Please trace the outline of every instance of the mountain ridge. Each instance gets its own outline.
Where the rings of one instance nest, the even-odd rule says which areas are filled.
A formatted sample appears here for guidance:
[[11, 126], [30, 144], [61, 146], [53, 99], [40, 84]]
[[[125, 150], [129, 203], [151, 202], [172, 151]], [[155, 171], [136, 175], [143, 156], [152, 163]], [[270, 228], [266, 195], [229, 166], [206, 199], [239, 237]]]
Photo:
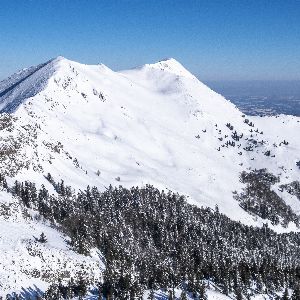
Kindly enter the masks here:
[[[280, 173], [282, 151], [271, 146], [283, 141], [289, 123], [297, 129], [297, 119], [293, 118], [282, 121], [280, 126], [275, 118], [269, 119], [272, 127], [276, 125], [282, 136], [272, 136], [272, 140], [253, 145], [248, 140], [264, 139], [262, 132], [269, 128], [267, 118], [249, 118], [241, 113], [233, 104], [207, 87], [175, 60], [169, 59], [130, 70], [115, 72], [103, 65], [86, 65], [74, 62], [62, 57], [58, 57], [41, 66], [30, 76], [13, 88], [13, 93], [4, 99], [12, 103], [7, 111], [19, 120], [15, 123], [19, 129], [15, 132], [29, 143], [20, 146], [20, 152], [29, 169], [22, 167], [17, 172], [17, 178], [34, 177], [38, 184], [47, 184], [43, 178], [48, 173], [78, 188], [82, 188], [88, 184], [92, 184], [103, 189], [113, 182], [128, 186], [150, 183], [162, 188], [168, 188], [190, 196], [191, 203], [213, 207], [217, 204], [221, 211], [233, 218], [251, 224], [262, 224], [262, 220], [257, 220], [240, 208], [239, 203], [233, 199], [232, 192], [241, 190], [243, 186], [239, 181], [239, 175], [243, 170], [265, 167], [275, 174]], [[296, 140], [284, 148], [294, 157], [289, 163], [290, 181], [297, 180], [298, 169], [295, 164], [297, 158], [295, 149], [300, 146]], [[34, 149], [29, 141], [33, 133], [20, 133], [28, 123], [35, 134]], [[296, 211], [300, 211], [300, 207], [294, 196], [284, 195]], [[267, 158], [264, 153], [272, 149], [277, 158]], [[9, 167], [5, 161], [2, 170], [7, 170], [9, 175]], [[62, 169], [70, 175], [64, 176]], [[260, 126], [250, 127], [252, 123]], [[283, 183], [287, 180], [282, 177]]]
[[[179, 63], [173, 59], [123, 71], [116, 72], [103, 65], [85, 65], [59, 57], [40, 65], [23, 70], [0, 83], [1, 107], [0, 124], [0, 255], [7, 259], [0, 261], [0, 288], [3, 296], [13, 291], [40, 294], [61, 277], [65, 279], [71, 276], [78, 280], [83, 276], [90, 283], [97, 284], [106, 276], [105, 267], [118, 274], [118, 259], [124, 264], [127, 256], [134, 257], [137, 250], [142, 253], [140, 262], [144, 263], [143, 234], [137, 234], [136, 229], [148, 234], [147, 254], [152, 255], [168, 243], [169, 255], [159, 257], [162, 266], [173, 258], [174, 244], [182, 268], [187, 269], [180, 253], [184, 250], [187, 259], [195, 260], [195, 256], [187, 251], [192, 247], [196, 257], [195, 265], [199, 267], [199, 259], [214, 251], [221, 259], [214, 257], [213, 274], [222, 280], [222, 265], [216, 270], [217, 261], [223, 261], [223, 244], [227, 250], [226, 255], [242, 267], [238, 253], [242, 253], [250, 260], [257, 259], [264, 273], [263, 255], [269, 255], [278, 271], [289, 250], [280, 252], [281, 263], [276, 262], [279, 239], [284, 250], [287, 242], [297, 258], [300, 206], [298, 184], [300, 159], [299, 154], [300, 142], [296, 134], [300, 128], [300, 118], [290, 116], [250, 117], [239, 111], [235, 105], [203, 84]], [[220, 287], [207, 290], [210, 299], [232, 299], [218, 292]], [[116, 248], [116, 263], [105, 261], [105, 251]], [[172, 233], [164, 232], [165, 236], [159, 235], [155, 228], [169, 228], [169, 217], [172, 221]], [[187, 248], [183, 249], [176, 239], [180, 229]], [[260, 253], [257, 257], [251, 257], [245, 245]], [[250, 241], [268, 242], [268, 249]], [[230, 240], [233, 230], [240, 247]], [[223, 230], [221, 239], [216, 230], [221, 226]], [[112, 238], [107, 240], [99, 228]], [[126, 222], [119, 224], [120, 213]], [[126, 240], [132, 231], [137, 235]], [[134, 217], [137, 212], [137, 193], [139, 218]], [[202, 245], [209, 245], [211, 250], [203, 249]], [[43, 233], [47, 240], [39, 238]], [[103, 216], [98, 219], [96, 211]], [[211, 262], [207, 255], [205, 263]], [[149, 196], [143, 199], [146, 190]], [[115, 208], [121, 204], [120, 212]], [[148, 219], [140, 222], [148, 214]], [[118, 250], [123, 254], [118, 258]], [[183, 291], [178, 288], [177, 295]], [[237, 268], [234, 262], [231, 266]]]

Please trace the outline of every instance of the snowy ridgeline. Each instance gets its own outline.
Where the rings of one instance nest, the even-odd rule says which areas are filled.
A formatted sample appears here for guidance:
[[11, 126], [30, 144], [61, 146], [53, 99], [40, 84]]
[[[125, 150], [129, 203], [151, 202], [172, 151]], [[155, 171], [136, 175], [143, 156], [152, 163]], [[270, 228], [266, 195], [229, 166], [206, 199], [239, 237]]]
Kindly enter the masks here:
[[[262, 226], [262, 220], [247, 213], [233, 198], [233, 191], [240, 192], [243, 186], [239, 179], [241, 171], [265, 168], [280, 179], [273, 188], [297, 214], [300, 210], [300, 203], [296, 196], [281, 190], [278, 186], [299, 180], [299, 156], [300, 140], [297, 134], [300, 128], [299, 118], [290, 116], [266, 117], [246, 117], [231, 103], [199, 81], [174, 59], [163, 61], [127, 71], [115, 72], [103, 65], [91, 66], [80, 64], [60, 57], [47, 63], [21, 71], [0, 83], [0, 109], [11, 114], [2, 114], [0, 121], [1, 136], [0, 141], [0, 167], [2, 174], [21, 180], [29, 179], [40, 185], [47, 185], [44, 175], [51, 173], [56, 180], [62, 179], [77, 189], [85, 188], [89, 184], [104, 190], [110, 184], [121, 184], [127, 187], [150, 184], [163, 189], [167, 188], [188, 196], [190, 203], [214, 208], [217, 204], [220, 210], [231, 218], [247, 224]], [[295, 230], [295, 226], [291, 222], [286, 229], [279, 227], [275, 230]]]
[[[52, 194], [57, 195], [58, 191], [46, 177], [49, 172], [57, 183], [62, 180], [77, 191], [86, 189], [86, 185], [95, 186], [101, 191], [105, 191], [109, 185], [129, 187], [151, 184], [160, 189], [169, 190], [185, 195], [189, 203], [219, 210], [233, 220], [240, 221], [244, 224], [261, 227], [266, 223], [278, 233], [298, 231], [300, 204], [299, 197], [300, 153], [300, 119], [292, 116], [250, 117], [243, 114], [231, 103], [200, 82], [174, 59], [170, 59], [130, 70], [115, 72], [103, 65], [91, 66], [80, 64], [60, 57], [43, 64], [18, 72], [0, 83], [0, 174], [5, 175], [9, 186], [13, 188], [15, 180], [22, 182], [29, 179], [39, 190], [42, 185]], [[78, 266], [82, 265], [88, 277], [101, 278], [103, 269], [102, 254], [94, 250], [91, 256], [76, 254], [68, 242], [71, 237], [64, 236], [56, 227], [50, 226], [51, 220], [44, 222], [31, 216], [37, 213], [30, 209], [24, 214], [16, 199], [1, 191], [0, 198], [4, 212], [12, 210], [9, 216], [1, 215], [0, 246], [2, 268], [0, 272], [0, 291], [17, 291], [30, 286], [44, 290], [51, 280], [65, 270], [79, 279]], [[38, 242], [43, 231], [47, 235], [47, 243]], [[218, 299], [217, 292], [207, 291], [210, 299]], [[258, 178], [255, 170], [262, 170]]]

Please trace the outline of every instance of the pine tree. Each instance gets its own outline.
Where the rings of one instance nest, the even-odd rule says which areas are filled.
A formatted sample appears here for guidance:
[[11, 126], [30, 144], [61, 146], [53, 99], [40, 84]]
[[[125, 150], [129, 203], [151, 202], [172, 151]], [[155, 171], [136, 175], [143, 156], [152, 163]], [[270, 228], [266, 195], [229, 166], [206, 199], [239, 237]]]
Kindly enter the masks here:
[[38, 242], [42, 243], [46, 243], [47, 241], [46, 234], [45, 236], [44, 232], [42, 232], [38, 240]]
[[237, 288], [235, 292], [236, 300], [243, 300], [243, 298], [240, 288]]
[[188, 299], [187, 296], [186, 292], [184, 291], [183, 290], [180, 296], [180, 300], [187, 300]]
[[148, 296], [148, 300], [154, 300], [154, 293], [153, 289], [151, 289], [149, 295]]
[[87, 284], [83, 278], [80, 278], [78, 283], [77, 286], [77, 290], [79, 298], [79, 299], [83, 299], [83, 296], [85, 296], [87, 292]]
[[286, 287], [282, 297], [282, 300], [289, 300], [289, 295], [288, 290]]
[[199, 293], [199, 300], [207, 300], [206, 289], [205, 284], [200, 284], [199, 287], [198, 291]]
[[169, 290], [168, 293], [168, 300], [173, 300], [174, 298], [172, 290]]
[[300, 288], [298, 284], [295, 288], [291, 297], [291, 300], [299, 300], [300, 298]]

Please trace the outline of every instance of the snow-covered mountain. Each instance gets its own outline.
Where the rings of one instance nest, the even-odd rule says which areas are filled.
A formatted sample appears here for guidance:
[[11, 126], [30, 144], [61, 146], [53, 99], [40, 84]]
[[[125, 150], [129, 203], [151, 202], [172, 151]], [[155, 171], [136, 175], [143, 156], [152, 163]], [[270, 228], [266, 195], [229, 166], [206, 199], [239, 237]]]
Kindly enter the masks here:
[[[233, 104], [211, 90], [203, 84], [174, 59], [169, 59], [130, 70], [115, 72], [103, 65], [88, 66], [59, 57], [44, 64], [18, 72], [0, 83], [0, 104], [2, 113], [1, 147], [3, 154], [0, 161], [2, 173], [21, 180], [30, 179], [39, 184], [49, 185], [43, 176], [49, 172], [56, 180], [63, 179], [66, 183], [78, 188], [94, 185], [102, 189], [110, 184], [129, 186], [151, 183], [158, 187], [173, 190], [188, 196], [191, 203], [213, 207], [217, 204], [220, 210], [232, 218], [248, 224], [258, 224], [251, 216], [243, 210], [233, 198], [232, 192], [242, 188], [238, 175], [241, 171], [257, 168], [266, 168], [272, 173], [281, 177], [280, 184], [289, 183], [299, 178], [299, 168], [296, 164], [299, 159], [300, 140], [297, 134], [300, 128], [299, 118], [289, 116], [269, 117], [246, 117]], [[284, 198], [296, 212], [300, 211], [300, 203], [293, 194], [281, 193]], [[240, 137], [238, 141], [231, 139], [234, 131]], [[284, 140], [289, 141], [288, 145], [281, 144]], [[230, 146], [227, 142], [234, 142], [236, 146]], [[270, 151], [270, 156], [265, 155], [265, 151]], [[248, 126], [251, 121], [255, 127]], [[249, 147], [254, 151], [246, 151]]]
[[[297, 163], [300, 159], [300, 120], [296, 117], [282, 115], [271, 117], [249, 117], [244, 115], [229, 101], [206, 86], [174, 59], [169, 59], [128, 70], [116, 72], [103, 65], [85, 65], [59, 57], [46, 63], [20, 71], [0, 83], [0, 172], [5, 176], [11, 186], [16, 179], [22, 181], [29, 180], [54, 192], [53, 186], [44, 178], [49, 172], [56, 181], [61, 180], [79, 190], [91, 184], [103, 190], [111, 184], [128, 187], [150, 183], [161, 189], [168, 189], [186, 195], [189, 202], [198, 206], [218, 207], [221, 212], [233, 219], [249, 225], [260, 226], [268, 221], [245, 211], [234, 197], [233, 191], [241, 192], [244, 186], [240, 179], [241, 172], [265, 168], [281, 180], [271, 187], [293, 210], [297, 215], [300, 211], [300, 202], [296, 195], [278, 187], [299, 180], [300, 169]], [[30, 237], [45, 231], [51, 240], [47, 253], [54, 253], [54, 259], [63, 260], [63, 255], [69, 255], [73, 261], [88, 259], [76, 255], [68, 249], [61, 236], [42, 223], [24, 220], [20, 217], [1, 221], [0, 242], [19, 245], [9, 252], [0, 245], [0, 251], [8, 257], [15, 257], [29, 243]], [[277, 231], [297, 230], [295, 224], [290, 223], [287, 227], [271, 225]], [[0, 194], [0, 201], [16, 203], [11, 199], [4, 192]], [[14, 228], [15, 238], [7, 237], [5, 228]], [[100, 259], [91, 258], [86, 264], [101, 264]], [[20, 255], [18, 264], [27, 260]], [[19, 222], [25, 225], [18, 230]]]

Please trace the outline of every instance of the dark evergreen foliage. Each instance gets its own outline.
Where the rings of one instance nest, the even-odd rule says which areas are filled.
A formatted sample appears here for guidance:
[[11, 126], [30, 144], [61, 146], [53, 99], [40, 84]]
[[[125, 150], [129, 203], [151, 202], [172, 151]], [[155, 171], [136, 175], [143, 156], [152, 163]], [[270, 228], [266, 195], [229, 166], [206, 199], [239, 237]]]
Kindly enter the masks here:
[[[104, 255], [107, 267], [104, 276], [104, 281], [98, 286], [102, 297], [120, 299], [140, 298], [144, 289], [154, 290], [158, 288], [174, 288], [184, 283], [184, 290], [199, 299], [206, 299], [204, 279], [215, 283], [219, 290], [226, 294], [234, 293], [237, 299], [247, 295], [256, 283], [256, 292], [275, 291], [287, 286], [295, 289], [300, 279], [300, 235], [296, 233], [277, 234], [266, 226], [259, 228], [244, 225], [231, 220], [219, 212], [219, 209], [201, 208], [188, 204], [183, 196], [170, 192], [160, 191], [149, 185], [142, 188], [135, 187], [128, 189], [121, 187], [115, 188], [111, 186], [104, 192], [99, 192], [96, 187], [89, 187], [75, 195], [70, 187], [66, 187], [62, 181], [58, 184], [53, 182], [60, 194], [59, 196], [50, 195], [43, 185], [38, 192], [33, 184], [29, 182], [22, 183], [16, 182], [12, 190], [15, 195], [19, 196], [25, 206], [38, 210], [43, 217], [60, 226], [61, 230], [71, 238], [71, 244], [78, 253], [88, 254], [91, 247], [97, 247]], [[258, 181], [256, 173], [242, 175], [243, 180], [248, 183], [254, 181], [259, 192], [278, 180], [274, 176], [262, 171]], [[77, 295], [82, 295], [85, 291], [84, 287], [76, 291]], [[57, 287], [53, 287], [53, 293], [57, 293]], [[148, 297], [153, 297], [153, 291]]]
[[283, 300], [289, 300], [290, 299], [289, 296], [288, 289], [286, 288], [283, 294], [282, 299]]
[[282, 190], [286, 190], [288, 193], [297, 197], [300, 202], [300, 182], [298, 181], [294, 181], [288, 184], [281, 185], [280, 187]]
[[299, 285], [297, 285], [292, 294], [291, 299], [292, 300], [299, 300], [300, 298], [300, 289]]
[[4, 176], [0, 174], [0, 185], [4, 190], [8, 190], [8, 187], [7, 182]]
[[67, 285], [63, 285], [60, 281], [58, 284], [54, 284], [50, 285], [50, 286], [44, 294], [42, 299], [47, 300], [55, 300], [72, 299], [75, 297], [79, 297], [76, 299], [83, 299], [83, 297], [87, 292], [87, 282], [85, 282], [81, 277], [78, 282], [75, 283], [73, 279], [71, 279]]
[[46, 234], [45, 236], [44, 232], [42, 232], [38, 240], [37, 238], [37, 241], [41, 243], [46, 243], [47, 241]]
[[275, 191], [271, 189], [271, 186], [279, 182], [279, 178], [268, 172], [264, 168], [259, 170], [254, 170], [250, 172], [242, 172], [240, 178], [241, 182], [245, 184], [246, 186], [241, 194], [236, 195], [235, 197], [239, 202], [241, 207], [247, 211], [259, 216], [263, 219], [268, 219], [275, 225], [281, 223], [284, 227], [290, 222], [294, 222], [298, 227], [300, 223], [300, 217], [296, 214], [292, 210]]

